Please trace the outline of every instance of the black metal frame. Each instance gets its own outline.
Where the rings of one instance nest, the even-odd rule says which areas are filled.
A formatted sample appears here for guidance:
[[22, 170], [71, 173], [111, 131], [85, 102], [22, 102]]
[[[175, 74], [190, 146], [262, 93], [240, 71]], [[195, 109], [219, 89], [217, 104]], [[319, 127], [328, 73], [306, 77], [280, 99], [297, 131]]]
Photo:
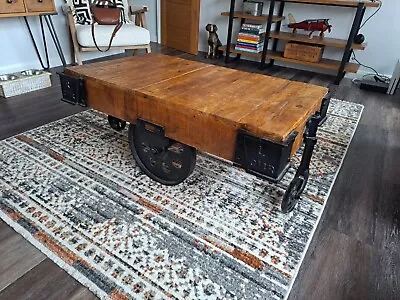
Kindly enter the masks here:
[[260, 69], [264, 69], [265, 67], [265, 62], [268, 49], [269, 39], [272, 23], [272, 19], [274, 14], [275, 4], [276, 0], [271, 0], [270, 3], [269, 12], [268, 17], [267, 24], [264, 41], [264, 44], [261, 58]]
[[70, 104], [76, 105], [77, 104], [84, 107], [87, 107], [87, 100], [86, 89], [84, 79], [74, 76], [63, 73], [58, 73], [60, 80], [62, 92], [62, 96], [61, 100]]
[[[282, 17], [283, 15], [285, 5], [285, 1], [281, 1], [280, 4], [279, 8], [278, 17]], [[280, 39], [274, 38], [272, 49], [273, 53], [274, 52], [278, 49], [277, 48], [279, 40]], [[281, 28], [282, 21], [278, 21], [276, 24], [275, 31], [277, 33], [279, 33]], [[272, 67], [274, 64], [274, 59], [270, 59], [268, 66], [268, 67]]]
[[319, 112], [321, 117], [320, 119], [319, 126], [323, 125], [327, 118], [327, 112], [330, 102], [330, 93], [328, 93], [323, 99], [321, 105], [320, 110]]
[[299, 176], [303, 176], [306, 172], [308, 177], [309, 168], [314, 148], [317, 142], [317, 138], [316, 134], [321, 122], [321, 115], [318, 111], [317, 113], [311, 116], [307, 123], [306, 129], [304, 133], [303, 138], [305, 144], [301, 161], [299, 166], [296, 171], [295, 178]]
[[365, 13], [366, 7], [364, 3], [360, 2], [357, 7], [357, 9], [353, 22], [347, 42], [338, 72], [334, 83], [338, 85], [345, 75], [346, 74], [345, 69], [346, 65], [349, 61], [352, 53], [353, 52], [352, 45], [354, 41], [354, 39], [358, 33]]
[[274, 142], [267, 139], [258, 137], [251, 134], [244, 130], [238, 130], [234, 161], [234, 165], [235, 165], [244, 169], [249, 173], [268, 180], [272, 182], [277, 182], [281, 180], [289, 167], [290, 158], [290, 154], [292, 150], [293, 144], [299, 132], [294, 131], [288, 136], [286, 140], [281, 143]]
[[283, 197], [281, 205], [281, 209], [283, 213], [288, 213], [294, 209], [299, 199], [307, 184], [309, 176], [309, 169], [312, 156], [315, 146], [317, 142], [317, 136], [316, 136], [319, 125], [321, 122], [321, 116], [319, 112], [317, 112], [308, 120], [306, 128], [303, 137], [305, 144], [301, 161], [299, 166], [297, 169], [294, 177], [288, 186]]
[[229, 63], [230, 61], [230, 52], [232, 36], [233, 25], [234, 15], [235, 4], [235, 0], [231, 0], [230, 7], [229, 19], [228, 26], [228, 31], [226, 48], [225, 57], [225, 63]]
[[36, 53], [42, 68], [46, 70], [50, 68], [50, 63], [48, 54], [48, 50], [45, 32], [43, 23], [43, 19], [44, 19], [53, 41], [61, 61], [64, 67], [66, 66], [66, 62], [64, 54], [59, 40], [50, 14], [43, 14], [39, 15], [39, 19], [44, 49], [45, 50], [46, 66], [45, 66], [41, 55], [38, 48], [37, 44], [26, 16], [23, 17], [27, 28]]

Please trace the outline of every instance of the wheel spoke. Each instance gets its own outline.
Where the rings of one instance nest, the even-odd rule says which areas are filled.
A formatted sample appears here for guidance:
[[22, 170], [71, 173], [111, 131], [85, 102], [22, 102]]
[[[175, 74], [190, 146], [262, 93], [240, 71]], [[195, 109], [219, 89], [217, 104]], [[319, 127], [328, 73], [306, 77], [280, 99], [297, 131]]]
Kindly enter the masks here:
[[174, 185], [181, 182], [190, 175], [194, 167], [196, 159], [196, 152], [194, 148], [178, 142], [169, 139], [163, 135], [161, 130], [156, 127], [155, 130], [148, 130], [142, 125], [138, 126], [130, 125], [129, 130], [129, 139], [132, 152], [139, 166], [146, 175], [159, 182], [168, 185]]

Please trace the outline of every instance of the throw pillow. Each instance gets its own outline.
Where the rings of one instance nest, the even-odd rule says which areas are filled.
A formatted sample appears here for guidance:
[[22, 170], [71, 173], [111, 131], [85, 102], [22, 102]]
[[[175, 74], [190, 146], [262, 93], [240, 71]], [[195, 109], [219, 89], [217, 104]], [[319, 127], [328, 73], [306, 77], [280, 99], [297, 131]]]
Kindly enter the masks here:
[[[90, 8], [91, 5], [100, 2], [99, 0], [92, 1], [90, 0], [66, 0], [67, 3], [71, 8], [75, 23], [83, 25], [91, 25], [93, 22], [92, 14]], [[126, 0], [113, 0], [109, 1], [100, 1], [105, 4], [113, 4], [114, 2], [117, 7], [121, 8], [121, 12], [120, 21], [123, 23], [130, 23], [129, 16], [128, 17], [129, 10], [129, 6]]]

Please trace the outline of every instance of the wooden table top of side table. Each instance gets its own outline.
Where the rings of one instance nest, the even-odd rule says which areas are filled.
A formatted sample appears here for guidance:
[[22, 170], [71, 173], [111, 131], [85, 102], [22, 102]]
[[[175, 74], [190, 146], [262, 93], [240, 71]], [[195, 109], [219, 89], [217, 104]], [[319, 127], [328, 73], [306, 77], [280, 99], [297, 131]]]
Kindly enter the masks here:
[[199, 149], [230, 160], [233, 158], [238, 129], [244, 129], [253, 135], [282, 143], [295, 129], [299, 134], [293, 146], [293, 153], [300, 147], [306, 122], [310, 116], [319, 110], [322, 100], [328, 92], [327, 88], [258, 74], [250, 73], [159, 54], [150, 54], [143, 56], [136, 56], [86, 65], [66, 68], [65, 73], [85, 78], [88, 106], [92, 108], [132, 123], [141, 118], [164, 127], [166, 136]]

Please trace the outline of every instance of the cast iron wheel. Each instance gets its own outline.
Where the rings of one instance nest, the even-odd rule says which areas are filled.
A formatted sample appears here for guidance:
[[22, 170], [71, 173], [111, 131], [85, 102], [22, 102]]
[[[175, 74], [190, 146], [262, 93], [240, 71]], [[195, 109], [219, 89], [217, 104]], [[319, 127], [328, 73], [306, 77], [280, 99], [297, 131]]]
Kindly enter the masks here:
[[284, 195], [283, 200], [281, 205], [281, 209], [283, 213], [287, 213], [292, 211], [295, 207], [301, 195], [304, 190], [308, 180], [308, 172], [307, 170], [304, 174], [294, 178], [289, 185]]
[[124, 121], [115, 117], [109, 115], [108, 118], [109, 126], [110, 124], [111, 128], [117, 131], [122, 131], [126, 126], [126, 121]]
[[178, 142], [165, 137], [161, 128], [145, 122], [138, 120], [136, 126], [132, 124], [129, 125], [129, 142], [134, 157], [137, 163], [143, 172], [152, 179], [165, 185], [175, 185], [180, 183], [188, 177], [192, 173], [196, 163], [196, 149], [187, 145]]

